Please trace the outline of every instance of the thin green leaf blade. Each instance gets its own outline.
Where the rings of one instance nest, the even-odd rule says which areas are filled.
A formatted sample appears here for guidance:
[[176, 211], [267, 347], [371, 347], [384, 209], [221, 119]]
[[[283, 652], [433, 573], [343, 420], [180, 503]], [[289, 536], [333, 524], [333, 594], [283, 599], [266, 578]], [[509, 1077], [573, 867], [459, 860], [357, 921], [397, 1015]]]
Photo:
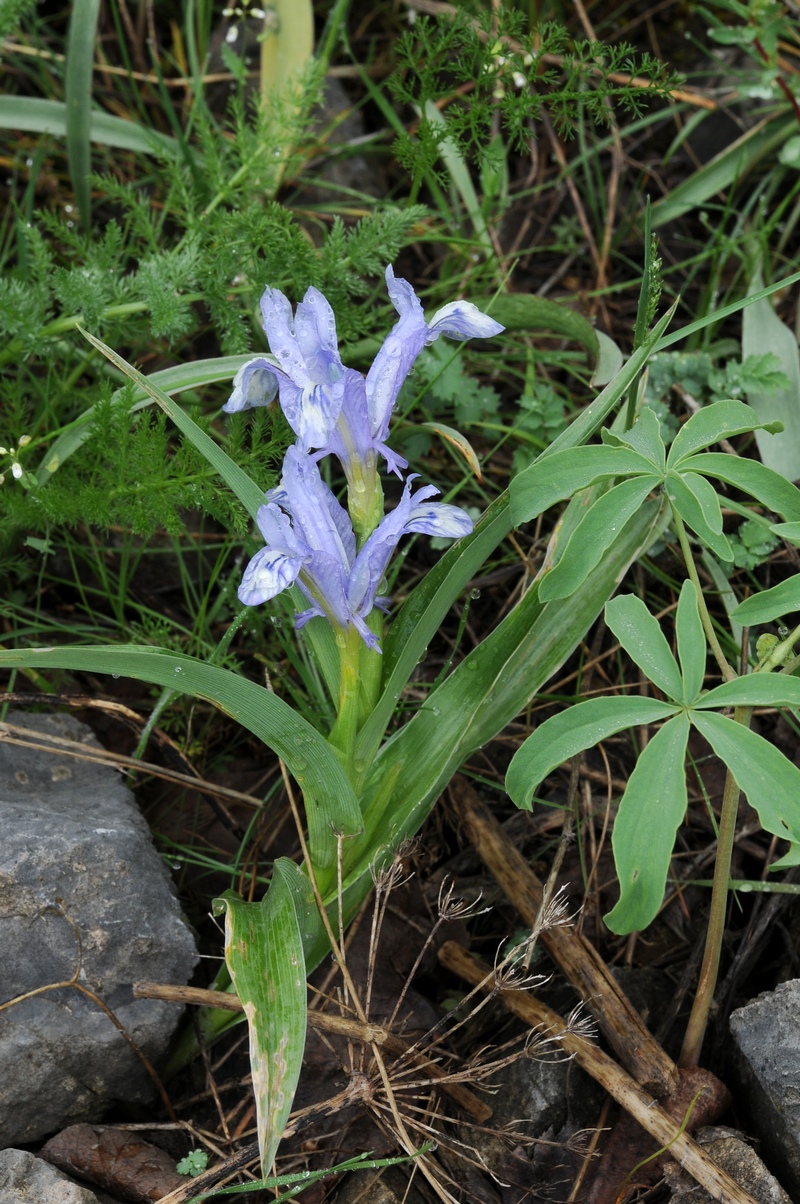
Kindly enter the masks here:
[[775, 586], [757, 593], [748, 598], [737, 607], [732, 616], [738, 622], [745, 626], [759, 625], [770, 622], [787, 614], [800, 611], [800, 574], [797, 574]]
[[89, 182], [91, 167], [91, 143], [90, 122], [94, 51], [100, 0], [74, 0], [70, 18], [67, 46], [65, 80], [67, 154], [71, 179], [82, 222], [87, 232], [91, 226], [91, 196]]
[[687, 458], [704, 448], [739, 434], [750, 432], [766, 425], [774, 427], [774, 423], [765, 424], [751, 407], [742, 402], [734, 400], [722, 400], [703, 407], [690, 417], [677, 434], [670, 448], [667, 463], [669, 468], [675, 468]]
[[307, 1026], [306, 978], [302, 940], [293, 894], [280, 863], [276, 861], [274, 878], [266, 895], [260, 903], [246, 903], [230, 890], [214, 903], [216, 913], [225, 911], [225, 957], [235, 989], [243, 1005], [248, 1024], [252, 1078], [256, 1104], [257, 1127], [262, 1176], [269, 1175], [290, 1112], [302, 1064]]
[[723, 481], [749, 494], [767, 508], [789, 521], [800, 521], [800, 491], [796, 486], [756, 460], [721, 453], [705, 452], [692, 457], [691, 470]]
[[684, 688], [683, 701], [688, 704], [692, 703], [699, 695], [703, 685], [707, 655], [707, 642], [700, 617], [696, 589], [693, 583], [687, 580], [683, 583], [678, 605], [676, 619], [676, 634]]
[[165, 392], [129, 364], [111, 348], [86, 331], [82, 331], [84, 337], [163, 409], [198, 451], [203, 455], [231, 489], [255, 521], [260, 506], [265, 505], [265, 495], [256, 483], [207, 435], [197, 425]]
[[569, 597], [580, 586], [614, 541], [618, 533], [641, 506], [648, 495], [659, 483], [659, 478], [653, 474], [623, 481], [599, 497], [585, 514], [568, 541], [562, 555], [553, 568], [542, 577], [539, 587], [540, 599], [545, 602]]
[[677, 830], [686, 812], [687, 796], [684, 764], [690, 724], [685, 713], [671, 719], [652, 737], [639, 757], [620, 804], [613, 831], [612, 844], [620, 887], [620, 899], [613, 909], [603, 917], [612, 932], [624, 934], [645, 929], [655, 917], [663, 901], [665, 886]]
[[310, 844], [315, 864], [328, 865], [336, 859], [335, 830], [352, 836], [363, 830], [360, 807], [345, 772], [327, 741], [290, 706], [267, 689], [228, 670], [182, 655], [169, 653], [150, 647], [109, 645], [22, 649], [0, 652], [0, 667], [60, 668], [130, 677], [173, 689], [209, 701], [252, 732], [282, 758], [304, 792]]
[[728, 562], [733, 561], [733, 553], [725, 534], [719, 534], [710, 527], [706, 520], [703, 508], [689, 485], [683, 479], [683, 474], [673, 470], [668, 473], [665, 479], [665, 489], [670, 501], [683, 520], [703, 542], [707, 544], [718, 558]]
[[653, 466], [645, 457], [629, 449], [602, 445], [565, 450], [540, 458], [516, 476], [509, 486], [512, 517], [515, 525], [531, 520], [557, 502], [572, 496], [577, 491], [604, 479], [640, 474], [652, 475]]
[[675, 713], [675, 706], [644, 696], [595, 698], [579, 703], [542, 723], [514, 754], [506, 775], [506, 791], [519, 808], [530, 810], [537, 787], [555, 769], [576, 754], [625, 729], [661, 720]]
[[640, 598], [632, 594], [624, 594], [616, 597], [606, 604], [605, 617], [608, 627], [634, 662], [651, 681], [670, 699], [681, 700], [683, 692], [683, 685], [679, 668], [660, 625]]
[[[773, 745], [742, 724], [720, 715], [695, 711], [691, 719], [717, 755], [728, 765], [737, 783], [758, 815], [762, 826], [765, 830], [794, 844], [787, 857], [771, 865], [771, 869], [797, 863], [800, 841], [800, 770]], [[763, 674], [741, 679], [747, 682], [772, 675]]]
[[[145, 154], [156, 154], [167, 159], [177, 159], [181, 148], [174, 139], [157, 131], [143, 127], [135, 122], [120, 118], [95, 110], [90, 110], [90, 141], [118, 149]], [[25, 132], [41, 133], [66, 138], [67, 132], [67, 107], [65, 103], [36, 97], [0, 96], [0, 128]]]

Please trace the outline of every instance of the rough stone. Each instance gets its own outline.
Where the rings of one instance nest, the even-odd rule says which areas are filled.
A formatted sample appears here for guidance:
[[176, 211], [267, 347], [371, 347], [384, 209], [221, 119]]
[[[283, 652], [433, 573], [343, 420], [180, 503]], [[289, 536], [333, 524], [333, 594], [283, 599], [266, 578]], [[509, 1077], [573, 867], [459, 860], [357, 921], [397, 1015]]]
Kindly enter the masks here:
[[[193, 937], [182, 917], [166, 868], [154, 847], [146, 824], [116, 770], [108, 766], [10, 744], [0, 737], [0, 805], [3, 839], [0, 849], [0, 923], [3, 933], [3, 999], [10, 999], [51, 984], [70, 980], [80, 963], [79, 984], [101, 997], [141, 1052], [154, 1064], [164, 1054], [181, 1012], [168, 1002], [132, 999], [131, 982], [141, 979], [186, 983], [197, 960]], [[99, 1120], [113, 1101], [146, 1101], [156, 1090], [140, 1059], [97, 1003], [72, 987], [63, 987], [29, 998], [0, 1013], [0, 1146], [31, 1142], [73, 1122]], [[91, 731], [69, 715], [11, 715], [7, 720], [38, 733], [97, 747]]]
[[[791, 1200], [742, 1134], [729, 1128], [708, 1126], [699, 1130], [694, 1135], [695, 1139], [723, 1170], [727, 1171], [736, 1182], [760, 1204], [791, 1204]], [[671, 1204], [715, 1204], [713, 1197], [700, 1187], [692, 1177], [675, 1163], [670, 1163], [665, 1170], [665, 1178], [672, 1189]]]
[[98, 1204], [98, 1199], [92, 1191], [77, 1184], [59, 1171], [31, 1153], [13, 1148], [0, 1151], [0, 1204]]
[[761, 1141], [766, 1161], [776, 1170], [793, 1199], [800, 1199], [800, 1025], [800, 980], [791, 980], [760, 996], [732, 1014], [730, 1022], [736, 1053], [734, 1072], [742, 1089], [741, 1098], [748, 1111], [749, 1125]]

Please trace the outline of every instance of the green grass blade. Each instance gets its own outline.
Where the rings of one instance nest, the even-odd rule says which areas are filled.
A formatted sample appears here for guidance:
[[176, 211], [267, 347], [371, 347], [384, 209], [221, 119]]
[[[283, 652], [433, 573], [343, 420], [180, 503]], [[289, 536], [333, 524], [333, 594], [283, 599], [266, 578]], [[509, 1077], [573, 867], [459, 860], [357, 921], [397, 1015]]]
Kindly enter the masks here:
[[291, 887], [286, 879], [288, 873], [300, 874], [293, 863], [283, 864], [283, 860], [275, 862], [272, 884], [261, 903], [246, 903], [230, 890], [214, 902], [215, 915], [225, 910], [225, 958], [237, 993], [243, 1005], [249, 1028], [251, 1073], [256, 1104], [257, 1127], [262, 1177], [269, 1175], [293, 1103], [303, 1059], [307, 1020], [306, 979], [302, 938]]
[[232, 672], [186, 656], [167, 653], [151, 647], [121, 646], [77, 646], [69, 647], [32, 648], [0, 652], [0, 668], [60, 668], [130, 677], [176, 690], [209, 701], [254, 734], [283, 759], [304, 793], [310, 843], [315, 863], [329, 864], [335, 859], [336, 845], [334, 830], [350, 834], [361, 832], [363, 826], [359, 804], [341, 765], [325, 739], [287, 704], [269, 690]]
[[67, 153], [70, 175], [82, 222], [87, 232], [91, 227], [91, 193], [89, 183], [91, 168], [91, 108], [94, 52], [100, 0], [74, 0], [69, 23], [65, 75], [66, 127]]
[[603, 919], [614, 933], [624, 934], [645, 929], [655, 917], [663, 901], [667, 876], [677, 830], [686, 813], [687, 801], [685, 758], [690, 725], [686, 713], [671, 719], [652, 737], [639, 757], [620, 804], [613, 831], [612, 844], [621, 893], [618, 903]]
[[[174, 160], [180, 156], [180, 147], [175, 140], [157, 131], [147, 129], [137, 123], [91, 109], [89, 116], [89, 136], [92, 142], [118, 149], [147, 154], [155, 154]], [[66, 139], [68, 126], [66, 103], [33, 97], [0, 96], [0, 128], [28, 132], [47, 134]]]
[[700, 331], [711, 325], [719, 324], [726, 318], [742, 311], [752, 304], [779, 291], [784, 290], [800, 280], [800, 270], [758, 292], [705, 315], [668, 335], [663, 334], [652, 353], [658, 353]]

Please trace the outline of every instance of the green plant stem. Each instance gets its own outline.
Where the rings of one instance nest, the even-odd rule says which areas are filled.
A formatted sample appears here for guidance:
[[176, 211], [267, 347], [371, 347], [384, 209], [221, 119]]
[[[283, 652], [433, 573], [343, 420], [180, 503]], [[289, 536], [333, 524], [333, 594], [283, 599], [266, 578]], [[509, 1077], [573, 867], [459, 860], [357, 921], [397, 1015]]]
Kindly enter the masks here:
[[351, 782], [354, 776], [353, 759], [358, 726], [360, 691], [361, 636], [353, 625], [349, 625], [346, 631], [337, 630], [336, 637], [340, 653], [340, 686], [337, 718], [328, 738], [329, 742], [336, 752]]
[[725, 681], [736, 680], [737, 674], [728, 662], [716, 636], [711, 618], [706, 605], [703, 590], [692, 554], [686, 529], [682, 520], [675, 508], [671, 506], [673, 521], [689, 576], [695, 587], [701, 620], [707, 640]]
[[[731, 862], [737, 821], [740, 790], [732, 772], [728, 769], [723, 795], [708, 925], [703, 959], [697, 988], [678, 1063], [684, 1069], [698, 1066], [704, 1037], [716, 987], [722, 943], [725, 927]], [[734, 721], [749, 727], [753, 708], [735, 707]]]

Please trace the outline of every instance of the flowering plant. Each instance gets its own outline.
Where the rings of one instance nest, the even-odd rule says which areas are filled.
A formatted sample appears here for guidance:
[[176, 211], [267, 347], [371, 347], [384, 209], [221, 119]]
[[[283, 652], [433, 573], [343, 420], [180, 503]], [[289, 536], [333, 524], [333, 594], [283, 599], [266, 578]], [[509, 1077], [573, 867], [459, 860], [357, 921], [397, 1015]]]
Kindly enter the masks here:
[[[665, 525], [661, 501], [643, 501], [604, 543], [604, 552], [565, 602], [540, 598], [537, 578], [487, 637], [430, 691], [423, 707], [387, 736], [402, 692], [446, 614], [513, 526], [508, 494], [502, 493], [476, 524], [457, 506], [431, 500], [437, 489], [406, 479], [397, 505], [385, 514], [379, 460], [400, 477], [408, 465], [388, 444], [391, 413], [403, 382], [421, 349], [441, 335], [459, 340], [497, 335], [503, 327], [467, 301], [452, 302], [427, 319], [411, 286], [387, 269], [387, 286], [399, 317], [365, 377], [344, 365], [338, 351], [334, 314], [322, 294], [311, 288], [294, 312], [283, 294], [267, 288], [261, 303], [271, 355], [222, 361], [206, 379], [235, 375], [227, 412], [278, 401], [298, 439], [286, 454], [281, 483], [266, 495], [164, 391], [93, 336], [85, 337], [170, 416], [241, 500], [266, 542], [246, 567], [238, 594], [245, 606], [266, 604], [283, 590], [292, 590], [299, 612], [296, 617], [335, 707], [336, 720], [325, 736], [268, 688], [198, 658], [141, 646], [57, 647], [0, 652], [0, 665], [70, 668], [129, 676], [205, 698], [239, 721], [277, 753], [304, 795], [303, 866], [282, 857], [274, 862], [271, 887], [260, 903], [246, 903], [229, 890], [215, 905], [226, 917], [226, 961], [248, 1020], [262, 1166], [268, 1172], [289, 1113], [302, 1060], [306, 1027], [306, 974], [339, 944], [331, 920], [346, 926], [373, 886], [374, 875], [406, 838], [417, 832], [443, 788], [467, 757], [502, 730], [573, 651], [631, 564]], [[405, 534], [440, 535], [456, 540], [430, 572], [415, 586], [384, 634], [385, 597], [382, 582], [392, 552]], [[598, 429], [635, 380], [670, 319], [667, 313], [612, 381], [539, 459], [581, 445]], [[346, 508], [323, 479], [318, 463], [328, 455], [339, 459], [347, 482]], [[557, 556], [586, 509], [584, 498], [569, 505], [547, 556]], [[230, 1013], [208, 1011], [203, 1024], [208, 1035], [230, 1023]]]

